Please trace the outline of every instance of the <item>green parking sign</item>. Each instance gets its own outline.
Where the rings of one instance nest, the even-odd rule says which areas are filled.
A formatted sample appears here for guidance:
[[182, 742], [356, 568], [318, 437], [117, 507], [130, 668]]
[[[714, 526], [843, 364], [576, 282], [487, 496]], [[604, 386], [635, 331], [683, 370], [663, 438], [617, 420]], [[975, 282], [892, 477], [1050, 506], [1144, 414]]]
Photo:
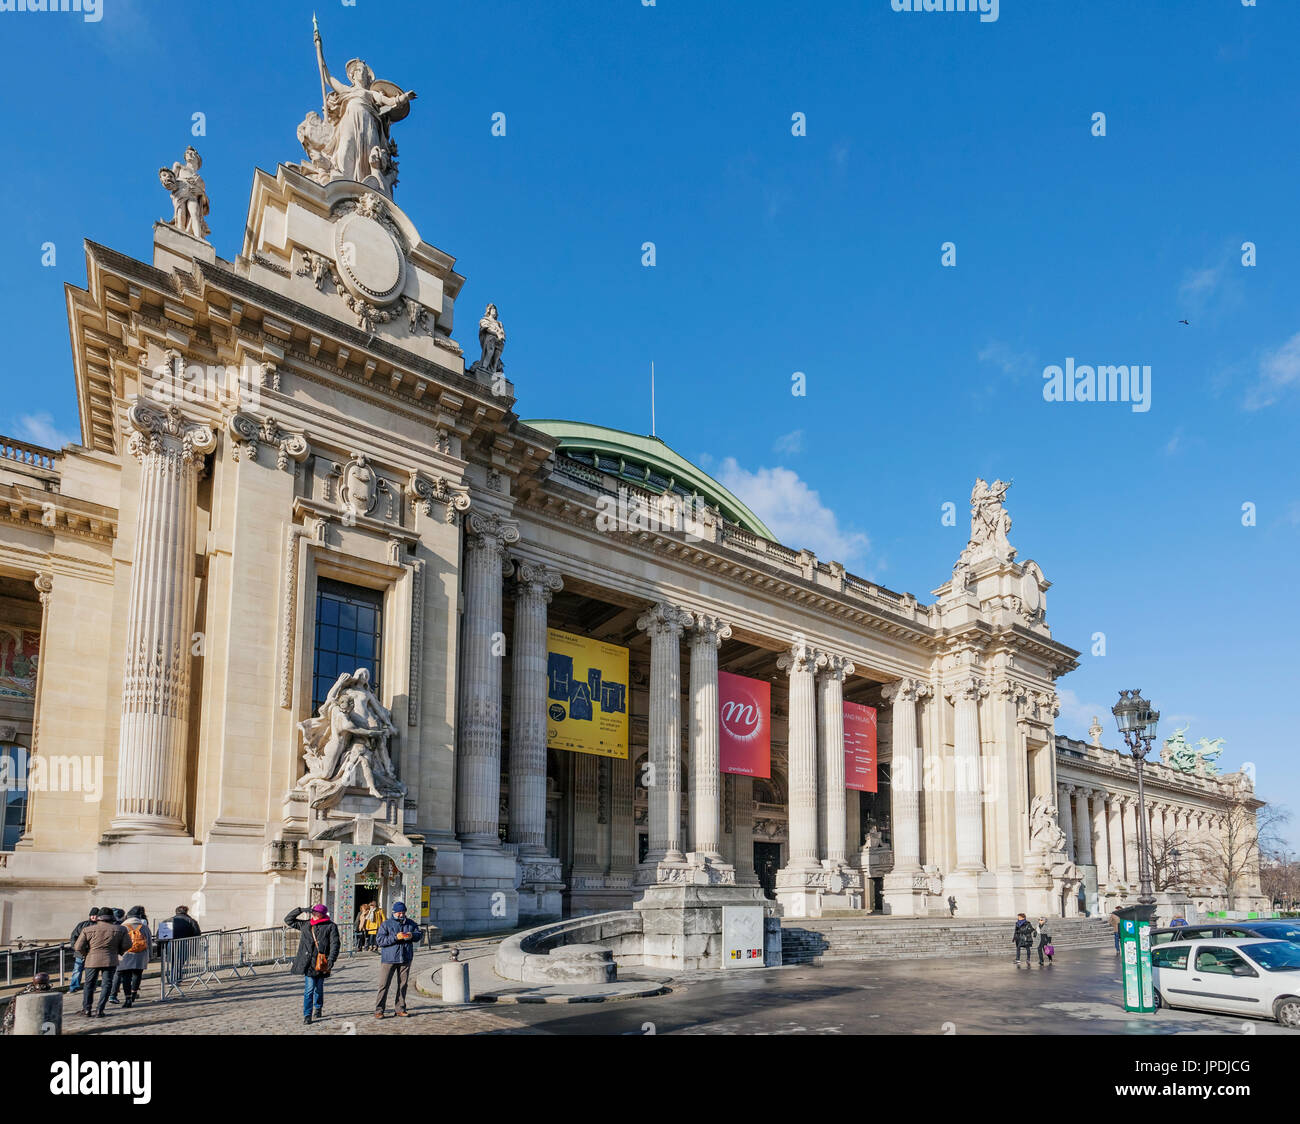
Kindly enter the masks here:
[[1155, 1011], [1152, 975], [1150, 934], [1150, 922], [1143, 920], [1123, 919], [1120, 923], [1120, 935], [1124, 1010], [1134, 1012], [1151, 1012]]

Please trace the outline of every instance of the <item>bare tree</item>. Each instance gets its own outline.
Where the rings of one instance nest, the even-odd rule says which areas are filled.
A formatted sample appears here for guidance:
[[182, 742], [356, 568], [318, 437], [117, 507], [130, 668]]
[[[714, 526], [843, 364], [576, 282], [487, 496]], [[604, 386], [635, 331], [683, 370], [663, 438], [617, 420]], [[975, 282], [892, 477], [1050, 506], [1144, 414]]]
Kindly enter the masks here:
[[1260, 877], [1261, 887], [1274, 906], [1282, 910], [1294, 911], [1300, 901], [1300, 864], [1290, 859], [1289, 854], [1270, 859], [1267, 855], [1261, 866]]
[[1191, 834], [1183, 831], [1154, 831], [1149, 840], [1149, 855], [1153, 887], [1158, 892], [1181, 889], [1194, 881], [1198, 860], [1196, 845]]
[[1283, 807], [1266, 805], [1257, 799], [1248, 785], [1225, 789], [1226, 806], [1221, 815], [1221, 827], [1207, 838], [1200, 839], [1190, 845], [1199, 869], [1207, 880], [1224, 888], [1227, 910], [1235, 909], [1237, 899], [1259, 881], [1263, 858], [1280, 845], [1280, 828], [1290, 817]]

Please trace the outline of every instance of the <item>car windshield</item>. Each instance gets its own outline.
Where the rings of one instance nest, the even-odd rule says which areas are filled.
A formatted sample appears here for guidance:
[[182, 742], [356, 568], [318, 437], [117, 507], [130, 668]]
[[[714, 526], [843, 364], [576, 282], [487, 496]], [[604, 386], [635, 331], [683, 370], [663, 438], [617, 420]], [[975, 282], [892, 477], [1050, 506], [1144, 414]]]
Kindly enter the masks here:
[[1253, 926], [1260, 936], [1279, 940], [1300, 941], [1300, 927], [1286, 922], [1274, 922], [1270, 923], [1264, 923]]
[[1262, 967], [1270, 971], [1300, 971], [1300, 946], [1287, 941], [1280, 940], [1246, 946], [1241, 950]]

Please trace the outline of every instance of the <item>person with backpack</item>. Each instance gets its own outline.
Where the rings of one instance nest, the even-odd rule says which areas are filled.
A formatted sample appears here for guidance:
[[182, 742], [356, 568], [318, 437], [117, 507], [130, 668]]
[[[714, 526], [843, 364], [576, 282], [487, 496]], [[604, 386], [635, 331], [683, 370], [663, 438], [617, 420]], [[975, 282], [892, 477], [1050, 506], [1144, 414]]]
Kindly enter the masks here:
[[[74, 953], [83, 957], [85, 964], [85, 991], [81, 1012], [85, 1017], [102, 1017], [112, 989], [112, 981], [119, 962], [119, 955], [130, 948], [131, 940], [124, 927], [114, 922], [112, 909], [100, 908], [96, 925], [82, 931], [74, 948]], [[103, 986], [97, 1009], [93, 1010], [95, 990], [102, 980]]]
[[119, 989], [124, 992], [123, 1009], [132, 1007], [138, 995], [143, 972], [149, 961], [152, 936], [147, 923], [144, 907], [136, 906], [129, 910], [123, 922], [123, 926], [131, 938], [131, 945], [121, 957], [114, 980], [112, 1001], [116, 1001]]
[[[289, 911], [284, 920], [285, 925], [300, 932], [300, 942], [290, 972], [304, 976], [303, 1003], [304, 1025], [311, 1025], [314, 1017], [318, 1019], [323, 1016], [324, 981], [331, 973], [340, 951], [340, 940], [337, 926], [330, 917], [327, 907], [321, 903], [308, 907], [298, 907]], [[306, 920], [299, 916], [304, 912], [309, 915]]]
[[1053, 964], [1054, 949], [1047, 919], [1041, 916], [1038, 920], [1038, 960], [1041, 968], [1044, 964], [1044, 955], [1048, 965]]
[[384, 1018], [389, 987], [395, 978], [396, 988], [394, 1001], [396, 1016], [407, 1017], [406, 996], [415, 946], [420, 936], [420, 927], [416, 922], [407, 917], [405, 904], [399, 901], [392, 904], [390, 917], [379, 926], [376, 941], [381, 953], [380, 985], [376, 997], [375, 1018]]
[[[80, 992], [82, 988], [82, 979], [84, 968], [84, 958], [74, 953], [74, 964], [69, 989], [69, 994]], [[91, 908], [87, 919], [80, 921], [73, 929], [70, 938], [70, 944], [75, 947], [82, 931], [98, 922], [98, 908]]]
[[1015, 963], [1019, 966], [1021, 950], [1025, 953], [1026, 967], [1031, 966], [1030, 956], [1034, 943], [1036, 934], [1033, 926], [1027, 919], [1025, 913], [1019, 913], [1013, 932], [1013, 939], [1016, 949]]

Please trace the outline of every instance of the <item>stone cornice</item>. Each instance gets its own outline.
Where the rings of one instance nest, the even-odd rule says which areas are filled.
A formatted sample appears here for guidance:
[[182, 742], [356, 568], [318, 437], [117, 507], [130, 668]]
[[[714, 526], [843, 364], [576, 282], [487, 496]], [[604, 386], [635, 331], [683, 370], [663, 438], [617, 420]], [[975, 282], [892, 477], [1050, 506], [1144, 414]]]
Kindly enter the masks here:
[[117, 537], [118, 510], [60, 494], [12, 483], [0, 485], [0, 518], [9, 523], [33, 525], [54, 535], [68, 534], [109, 544]]

